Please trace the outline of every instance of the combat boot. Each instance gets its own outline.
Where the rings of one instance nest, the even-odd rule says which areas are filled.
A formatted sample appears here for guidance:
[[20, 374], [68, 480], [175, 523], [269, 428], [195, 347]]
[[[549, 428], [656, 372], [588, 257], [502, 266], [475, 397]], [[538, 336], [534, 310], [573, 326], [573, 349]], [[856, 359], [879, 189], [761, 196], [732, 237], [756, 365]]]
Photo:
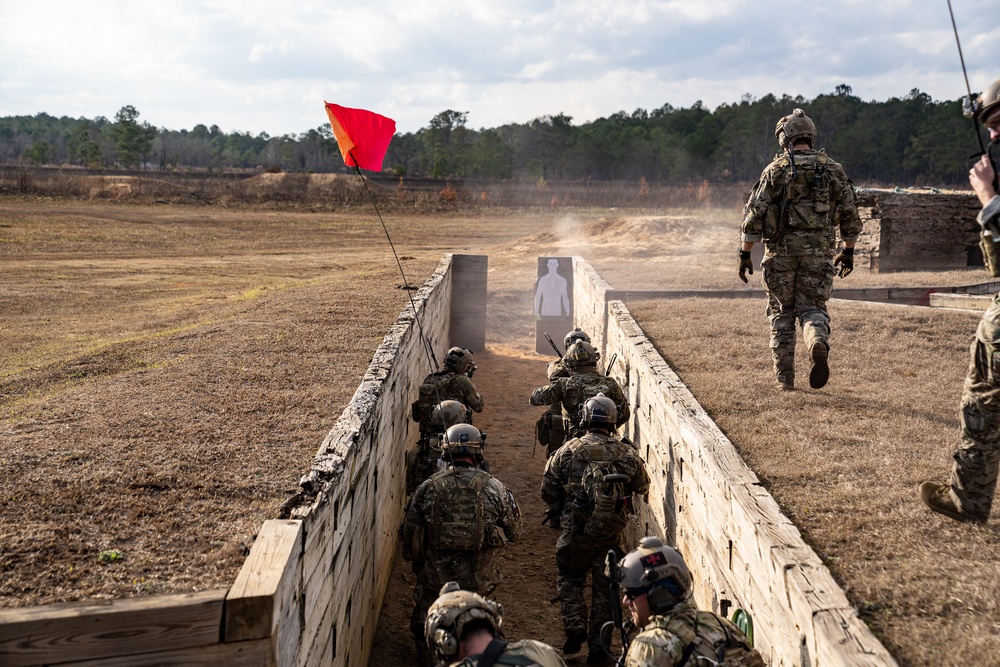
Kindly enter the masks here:
[[574, 654], [579, 652], [588, 638], [587, 630], [579, 629], [568, 633], [566, 642], [564, 644], [562, 651], [565, 654]]
[[814, 389], [818, 389], [825, 386], [829, 378], [829, 368], [828, 364], [829, 346], [826, 342], [817, 342], [812, 347], [810, 352], [812, 361], [812, 366], [809, 378], [810, 387]]
[[784, 377], [778, 376], [775, 382], [777, 388], [781, 391], [790, 391], [794, 390], [794, 376], [788, 376]]
[[985, 519], [972, 516], [963, 512], [961, 508], [956, 505], [950, 493], [950, 485], [929, 481], [925, 481], [919, 485], [919, 490], [922, 501], [933, 511], [946, 516], [960, 522], [984, 523]]

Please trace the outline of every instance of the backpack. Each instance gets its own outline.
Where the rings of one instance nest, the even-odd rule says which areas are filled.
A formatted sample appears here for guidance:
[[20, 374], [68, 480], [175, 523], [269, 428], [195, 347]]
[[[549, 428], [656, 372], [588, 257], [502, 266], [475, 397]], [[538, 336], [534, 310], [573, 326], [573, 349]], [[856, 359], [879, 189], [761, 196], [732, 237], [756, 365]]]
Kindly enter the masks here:
[[430, 426], [429, 422], [435, 406], [442, 401], [452, 398], [447, 394], [447, 386], [457, 373], [450, 371], [433, 373], [426, 377], [419, 388], [418, 399], [411, 404], [411, 414], [413, 421], [420, 422], [422, 427]]
[[478, 469], [472, 479], [462, 479], [455, 468], [444, 473], [440, 473], [432, 477], [435, 494], [428, 528], [429, 532], [428, 546], [436, 550], [476, 552], [481, 551], [486, 543], [487, 530], [484, 507], [484, 488], [492, 476]]
[[764, 663], [760, 655], [749, 643], [745, 635], [733, 624], [726, 619], [711, 613], [690, 608], [684, 608], [663, 616], [655, 616], [652, 624], [645, 626], [661, 628], [678, 637], [684, 643], [685, 648], [679, 665], [725, 665], [729, 667], [764, 667]]
[[627, 524], [631, 508], [631, 494], [627, 492], [625, 486], [629, 479], [628, 475], [620, 473], [620, 467], [605, 442], [591, 442], [575, 449], [573, 454], [574, 462], [583, 461], [583, 473], [579, 483], [572, 490], [574, 531], [588, 536], [598, 541], [616, 541]]

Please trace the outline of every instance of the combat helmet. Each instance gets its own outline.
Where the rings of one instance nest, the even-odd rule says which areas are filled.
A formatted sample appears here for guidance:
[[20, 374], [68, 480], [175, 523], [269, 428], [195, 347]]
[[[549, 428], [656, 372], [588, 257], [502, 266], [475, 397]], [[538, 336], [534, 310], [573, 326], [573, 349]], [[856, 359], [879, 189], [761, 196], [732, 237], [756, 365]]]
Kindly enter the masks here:
[[778, 120], [775, 130], [775, 136], [780, 146], [790, 148], [797, 139], [805, 138], [812, 147], [816, 134], [816, 127], [812, 120], [807, 116], [801, 108], [795, 108], [792, 113]]
[[646, 536], [640, 542], [638, 548], [628, 553], [618, 564], [619, 585], [631, 598], [646, 594], [651, 614], [665, 613], [678, 604], [688, 599], [692, 592], [693, 578], [681, 554], [671, 547], [665, 545], [658, 536]]
[[580, 426], [584, 428], [599, 427], [603, 426], [613, 431], [616, 426], [618, 411], [617, 406], [613, 400], [607, 397], [603, 393], [599, 393], [587, 399], [581, 407], [581, 415]]
[[589, 343], [591, 342], [590, 336], [580, 329], [576, 328], [565, 335], [564, 340], [564, 350], [569, 350], [573, 343], [579, 340]]
[[424, 630], [426, 643], [438, 659], [448, 665], [457, 654], [459, 645], [465, 626], [476, 621], [483, 621], [491, 627], [495, 638], [503, 638], [502, 625], [502, 606], [473, 592], [461, 590], [457, 582], [451, 581], [442, 586], [438, 599], [428, 609]]
[[470, 424], [455, 424], [446, 430], [441, 446], [445, 458], [460, 455], [470, 455], [478, 459], [482, 457], [482, 452], [486, 438], [478, 429]]
[[977, 109], [975, 112], [975, 118], [981, 122], [985, 122], [990, 116], [1000, 110], [1000, 79], [997, 79], [981, 93], [977, 101]]
[[445, 431], [452, 426], [461, 423], [470, 423], [471, 419], [471, 410], [458, 400], [446, 400], [437, 404], [433, 409], [431, 421], [435, 428], [440, 427], [441, 431]]
[[466, 371], [472, 363], [472, 359], [473, 351], [459, 347], [453, 347], [448, 350], [443, 362], [445, 367], [456, 372], [462, 373]]
[[571, 345], [566, 351], [564, 358], [566, 364], [570, 369], [588, 365], [596, 365], [600, 355], [591, 343], [582, 340], [578, 340]]

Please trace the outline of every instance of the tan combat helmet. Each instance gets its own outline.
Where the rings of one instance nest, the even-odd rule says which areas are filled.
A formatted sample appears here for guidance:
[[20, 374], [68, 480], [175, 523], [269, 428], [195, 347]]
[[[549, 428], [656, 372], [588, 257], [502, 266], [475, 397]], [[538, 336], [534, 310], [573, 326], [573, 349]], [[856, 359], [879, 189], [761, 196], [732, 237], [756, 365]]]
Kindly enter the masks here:
[[689, 597], [693, 588], [693, 578], [681, 554], [671, 547], [665, 545], [658, 536], [646, 536], [640, 542], [638, 548], [628, 553], [618, 564], [619, 584], [631, 598], [646, 594], [650, 610], [653, 614], [666, 612]]
[[436, 429], [440, 427], [442, 432], [446, 431], [450, 427], [457, 424], [470, 422], [470, 411], [462, 402], [455, 400], [446, 400], [437, 404], [432, 411], [432, 423]]
[[472, 363], [472, 351], [459, 347], [453, 347], [448, 350], [443, 363], [445, 367], [456, 372], [463, 373], [467, 370]]
[[1000, 79], [997, 79], [981, 93], [977, 101], [977, 110], [975, 114], [976, 119], [983, 123], [992, 115], [1000, 110]]
[[472, 621], [483, 620], [491, 626], [495, 637], [503, 639], [502, 624], [502, 608], [500, 604], [469, 591], [461, 590], [457, 582], [447, 582], [441, 589], [439, 597], [428, 610], [425, 622], [425, 640], [438, 659], [446, 664], [450, 663], [457, 654], [464, 627]]
[[449, 456], [470, 455], [476, 458], [481, 458], [486, 436], [475, 427], [469, 424], [457, 424], [447, 428], [441, 445], [446, 461]]
[[564, 358], [566, 364], [570, 369], [588, 365], [595, 365], [600, 357], [599, 352], [588, 342], [578, 340], [571, 345], [566, 351]]
[[816, 134], [816, 127], [812, 120], [799, 108], [795, 108], [792, 113], [780, 119], [776, 124], [775, 135], [781, 148], [791, 148], [797, 139], [805, 138], [812, 147]]

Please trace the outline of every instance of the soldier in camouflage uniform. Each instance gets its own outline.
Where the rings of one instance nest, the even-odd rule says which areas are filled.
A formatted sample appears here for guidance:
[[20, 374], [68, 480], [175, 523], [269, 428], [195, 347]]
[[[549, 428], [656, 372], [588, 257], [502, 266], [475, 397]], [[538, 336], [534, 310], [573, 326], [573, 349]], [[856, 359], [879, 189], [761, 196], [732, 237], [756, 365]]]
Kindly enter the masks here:
[[[473, 353], [469, 350], [458, 347], [453, 347], [448, 350], [443, 363], [444, 369], [430, 374], [424, 379], [419, 388], [418, 398], [411, 406], [411, 418], [419, 424], [420, 433], [416, 451], [407, 453], [407, 491], [411, 493], [414, 487], [425, 479], [427, 459], [434, 457], [435, 452], [430, 451], [430, 440], [445, 432], [441, 422], [434, 419], [434, 408], [446, 400], [458, 401], [472, 411], [481, 412], [484, 407], [484, 399], [477, 391], [471, 378], [476, 368], [472, 358]], [[466, 422], [472, 423], [470, 412]]]
[[436, 473], [418, 487], [407, 502], [402, 538], [403, 558], [411, 563], [418, 579], [414, 591], [415, 605], [411, 619], [411, 629], [424, 665], [429, 660], [424, 639], [425, 614], [444, 583], [455, 580], [464, 589], [488, 595], [501, 583], [497, 550], [520, 535], [521, 521], [519, 509], [510, 491], [499, 481], [480, 468], [483, 462], [481, 433], [471, 424], [457, 424], [447, 430], [442, 445], [444, 458], [450, 462], [448, 469]]
[[440, 663], [456, 667], [489, 667], [493, 665], [517, 665], [529, 667], [566, 667], [556, 650], [540, 641], [524, 640], [507, 644], [504, 637], [501, 605], [472, 592], [461, 590], [457, 582], [447, 582], [441, 590], [440, 595], [428, 611], [425, 626], [425, 638], [428, 646]]
[[[630, 414], [628, 402], [623, 390], [615, 379], [598, 372], [596, 364], [601, 356], [590, 343], [581, 340], [573, 343], [566, 351], [563, 361], [572, 373], [569, 377], [556, 377], [548, 385], [534, 389], [529, 399], [529, 404], [536, 406], [560, 404], [565, 422], [572, 427], [579, 425], [581, 416], [581, 407], [587, 399], [600, 393], [614, 401], [618, 411], [616, 427], [628, 421]], [[574, 436], [567, 428], [567, 438]]]
[[[768, 296], [767, 313], [771, 328], [771, 347], [777, 386], [785, 391], [794, 389], [795, 368], [796, 319], [800, 323], [812, 363], [809, 379], [811, 387], [817, 389], [825, 385], [829, 377], [828, 363], [830, 326], [826, 302], [830, 298], [834, 276], [846, 277], [853, 269], [853, 257], [855, 242], [862, 229], [853, 186], [840, 164], [829, 158], [823, 150], [812, 150], [816, 127], [800, 108], [778, 121], [775, 133], [785, 153], [779, 153], [763, 172], [746, 205], [739, 256], [739, 277], [747, 283], [746, 273], [753, 273], [750, 251], [756, 242], [764, 241], [763, 279]], [[838, 230], [844, 247], [836, 254]]]
[[441, 459], [442, 450], [441, 443], [448, 428], [458, 423], [471, 423], [471, 410], [458, 401], [446, 400], [435, 406], [432, 412], [433, 435], [426, 434], [418, 442], [418, 446], [407, 452], [407, 494], [412, 493], [416, 487], [443, 466]]
[[[548, 410], [536, 421], [536, 433], [541, 444], [546, 447], [546, 455], [550, 456], [565, 442], [566, 434], [563, 420], [562, 407], [558, 401], [549, 405]], [[565, 361], [565, 355], [547, 365], [547, 378], [550, 383], [561, 377], [570, 377], [574, 373]], [[566, 334], [564, 341], [564, 350], [569, 350], [574, 343], [579, 340], [590, 343], [590, 336], [580, 329], [574, 329]]]
[[[589, 648], [588, 663], [601, 664], [609, 658], [602, 646], [600, 635], [603, 624], [612, 619], [612, 602], [605, 562], [607, 550], [619, 547], [620, 538], [632, 509], [633, 494], [646, 495], [649, 483], [643, 460], [634, 447], [613, 437], [617, 416], [615, 403], [606, 397], [599, 395], [586, 400], [582, 410], [581, 425], [587, 433], [567, 442], [547, 461], [541, 486], [541, 498], [552, 507], [561, 510], [562, 532], [556, 544], [557, 588], [567, 640], [563, 647], [564, 654], [576, 653], [587, 643]], [[601, 501], [616, 486], [618, 495], [611, 508], [616, 522], [594, 522], [600, 514]], [[602, 497], [595, 496], [596, 487], [588, 487], [588, 480], [598, 481], [593, 473], [598, 467], [603, 470]], [[591, 606], [589, 618], [583, 590], [588, 572], [591, 576]], [[620, 477], [612, 484], [607, 478], [612, 475]]]
[[[932, 510], [961, 522], [985, 523], [989, 518], [1000, 465], [1000, 294], [998, 294], [982, 317], [970, 350], [971, 359], [961, 398], [961, 442], [953, 455], [954, 461], [949, 485], [927, 480], [920, 485], [920, 497]], [[969, 171], [970, 182], [983, 207], [976, 219], [982, 228], [982, 245], [986, 262], [995, 278], [1000, 275], [1000, 192], [998, 192], [995, 167], [985, 155]], [[981, 94], [977, 102], [976, 118], [989, 130], [991, 141], [989, 149], [991, 155], [1000, 155], [1000, 78]]]
[[734, 624], [725, 618], [710, 612], [700, 611], [689, 602], [693, 584], [692, 577], [681, 555], [674, 549], [664, 545], [659, 537], [652, 536], [641, 539], [639, 547], [625, 556], [618, 564], [619, 585], [623, 592], [623, 603], [628, 609], [639, 632], [630, 643], [624, 664], [628, 667], [677, 667], [681, 665], [716, 665], [730, 667], [764, 667], [764, 661], [745, 634]]

